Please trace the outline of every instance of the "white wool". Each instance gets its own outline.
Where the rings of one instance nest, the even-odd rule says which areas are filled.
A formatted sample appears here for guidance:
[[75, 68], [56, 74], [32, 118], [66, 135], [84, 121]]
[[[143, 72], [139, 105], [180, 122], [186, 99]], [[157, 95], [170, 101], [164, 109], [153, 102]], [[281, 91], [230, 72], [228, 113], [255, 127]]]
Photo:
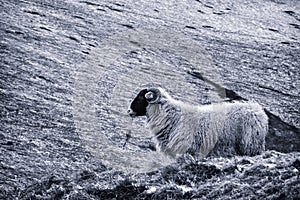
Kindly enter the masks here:
[[160, 104], [150, 104], [147, 109], [148, 121], [148, 125], [155, 136], [158, 148], [167, 154], [175, 157], [187, 152], [195, 154], [201, 157], [209, 155], [220, 155], [220, 156], [237, 154], [246, 155], [255, 155], [261, 153], [265, 148], [265, 139], [268, 129], [268, 118], [260, 105], [253, 102], [235, 102], [231, 103], [227, 102], [207, 105], [191, 105], [177, 100], [173, 98], [162, 88], [158, 88], [161, 93], [161, 97]]

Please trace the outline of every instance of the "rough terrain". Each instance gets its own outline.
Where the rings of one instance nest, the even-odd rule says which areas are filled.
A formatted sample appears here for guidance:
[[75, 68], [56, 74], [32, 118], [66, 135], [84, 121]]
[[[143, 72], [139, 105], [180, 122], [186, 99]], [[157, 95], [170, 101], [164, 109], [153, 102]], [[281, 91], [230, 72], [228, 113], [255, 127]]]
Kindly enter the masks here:
[[[300, 199], [299, 165], [300, 161], [300, 75], [299, 71], [300, 55], [300, 2], [291, 0], [284, 1], [276, 0], [259, 1], [255, 0], [222, 1], [216, 0], [149, 1], [43, 0], [30, 0], [9, 1], [3, 0], [0, 7], [0, 199], [172, 199]], [[143, 120], [131, 121], [126, 112], [128, 104], [139, 88], [148, 84], [158, 84], [167, 88], [178, 98], [189, 102], [206, 103], [237, 97], [259, 102], [265, 109], [270, 119], [270, 129], [267, 139], [267, 152], [255, 157], [211, 158], [196, 160], [187, 156], [177, 161], [169, 160], [155, 151], [149, 132], [144, 126]]]

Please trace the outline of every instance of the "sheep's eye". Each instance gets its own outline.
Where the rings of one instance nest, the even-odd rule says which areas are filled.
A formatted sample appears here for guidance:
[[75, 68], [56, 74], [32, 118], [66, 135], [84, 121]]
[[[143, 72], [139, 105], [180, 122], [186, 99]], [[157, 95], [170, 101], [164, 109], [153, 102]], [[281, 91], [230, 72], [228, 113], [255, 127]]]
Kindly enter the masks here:
[[143, 96], [139, 96], [138, 100], [141, 101], [145, 100], [144, 99], [144, 97]]

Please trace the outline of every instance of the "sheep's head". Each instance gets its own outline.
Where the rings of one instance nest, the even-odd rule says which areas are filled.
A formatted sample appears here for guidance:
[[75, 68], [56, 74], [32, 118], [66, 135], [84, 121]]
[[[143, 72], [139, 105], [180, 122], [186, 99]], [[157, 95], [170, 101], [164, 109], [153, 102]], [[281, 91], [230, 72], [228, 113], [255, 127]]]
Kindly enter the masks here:
[[145, 116], [147, 112], [147, 107], [152, 104], [156, 104], [160, 103], [161, 95], [161, 93], [159, 89], [155, 88], [151, 88], [149, 89], [145, 89], [141, 90], [131, 103], [129, 108], [128, 111], [129, 115], [133, 117], [138, 116]]

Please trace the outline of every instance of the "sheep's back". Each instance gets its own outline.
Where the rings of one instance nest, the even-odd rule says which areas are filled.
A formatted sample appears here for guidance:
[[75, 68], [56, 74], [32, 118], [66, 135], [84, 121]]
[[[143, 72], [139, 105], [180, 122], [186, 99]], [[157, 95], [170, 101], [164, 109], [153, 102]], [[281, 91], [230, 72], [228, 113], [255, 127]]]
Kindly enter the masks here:
[[[181, 102], [174, 101], [164, 108], [163, 110], [170, 107], [174, 108], [172, 114], [168, 111], [160, 116], [167, 124], [174, 120], [175, 115], [177, 119], [176, 126], [168, 130], [167, 136], [163, 140], [157, 139], [161, 150], [167, 154], [175, 157], [186, 152], [202, 157], [209, 155], [227, 156], [236, 155], [255, 155], [264, 151], [265, 137], [267, 130], [268, 119], [261, 106], [257, 103], [241, 102], [213, 104], [200, 106], [186, 105]], [[157, 128], [160, 127], [157, 123], [155, 123]]]
[[[268, 119], [261, 106], [258, 103], [238, 102], [228, 103], [206, 105], [197, 107], [190, 107], [186, 110], [183, 109], [180, 131], [182, 131], [177, 133], [182, 138], [189, 138], [185, 144], [189, 141], [190, 145], [187, 151], [192, 154], [203, 157], [210, 155], [226, 156], [235, 155], [255, 155], [261, 153], [264, 149], [265, 141], [265, 137], [267, 133]], [[192, 141], [190, 138], [191, 134], [193, 137]]]
[[268, 119], [265, 113], [260, 105], [256, 103], [243, 103], [238, 102], [234, 103], [229, 103], [225, 104], [222, 111], [218, 110], [217, 114], [211, 114], [213, 115], [211, 123], [214, 124], [214, 123], [218, 124], [218, 139], [213, 150], [210, 154], [230, 156], [231, 155], [255, 155], [261, 153], [265, 148], [265, 137], [267, 133], [268, 129]]

